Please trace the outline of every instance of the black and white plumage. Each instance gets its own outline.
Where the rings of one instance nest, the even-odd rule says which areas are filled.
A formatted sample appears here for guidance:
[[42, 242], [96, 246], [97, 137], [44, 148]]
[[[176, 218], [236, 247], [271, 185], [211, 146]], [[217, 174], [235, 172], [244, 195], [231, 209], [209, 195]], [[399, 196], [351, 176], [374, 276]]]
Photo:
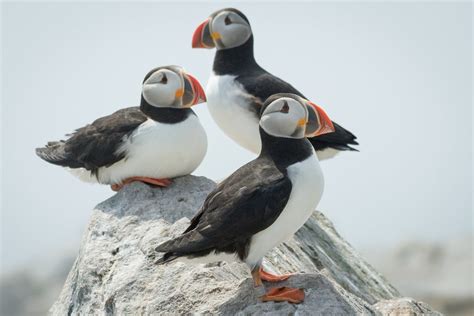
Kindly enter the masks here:
[[[260, 109], [263, 102], [270, 96], [277, 93], [291, 93], [306, 98], [290, 84], [271, 74], [258, 65], [254, 58], [253, 47], [253, 36], [249, 21], [245, 15], [238, 10], [229, 8], [220, 10], [212, 14], [206, 21], [199, 25], [194, 34], [192, 44], [193, 48], [217, 48], [211, 76], [206, 89], [207, 102], [211, 115], [221, 129], [231, 138], [243, 147], [255, 153], [259, 152], [261, 146], [258, 135], [258, 125]], [[353, 134], [339, 125], [333, 122], [335, 129], [334, 133], [309, 138], [318, 155], [320, 160], [332, 157], [340, 151], [349, 150], [356, 150], [350, 145], [357, 145], [356, 138]]]
[[205, 101], [205, 94], [198, 81], [178, 66], [167, 66], [153, 69], [144, 77], [140, 107], [133, 107], [122, 109], [110, 115], [97, 119], [92, 123], [76, 130], [67, 140], [49, 142], [46, 147], [36, 149], [37, 155], [45, 161], [65, 167], [83, 180], [105, 184], [119, 184], [130, 177], [144, 177], [162, 179], [188, 174], [195, 170], [204, 158], [207, 148], [207, 138], [204, 130], [195, 114], [189, 107]]
[[308, 110], [313, 109], [306, 100], [292, 94], [279, 94], [268, 99], [265, 103], [259, 125], [262, 147], [260, 155], [254, 160], [243, 166], [222, 182], [207, 197], [201, 209], [193, 219], [183, 235], [159, 245], [155, 250], [166, 253], [158, 262], [163, 263], [178, 259], [186, 261], [206, 262], [221, 261], [243, 261], [253, 270], [259, 266], [264, 255], [274, 247], [294, 234], [305, 222], [318, 204], [323, 192], [323, 177], [318, 161], [311, 144], [305, 137], [309, 125], [314, 127], [313, 133], [320, 134], [334, 131], [329, 119], [319, 107], [310, 116]]

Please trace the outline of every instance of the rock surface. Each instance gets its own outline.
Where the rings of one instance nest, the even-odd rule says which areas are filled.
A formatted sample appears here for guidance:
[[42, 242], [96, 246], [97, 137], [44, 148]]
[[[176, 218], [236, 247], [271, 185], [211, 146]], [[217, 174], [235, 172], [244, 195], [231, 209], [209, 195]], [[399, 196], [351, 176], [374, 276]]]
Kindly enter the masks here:
[[398, 298], [400, 299], [383, 300], [375, 304], [374, 307], [377, 311], [383, 315], [397, 316], [400, 315], [441, 315], [443, 314], [434, 311], [426, 304], [422, 302], [418, 302], [411, 298]]
[[[306, 298], [304, 304], [294, 305], [286, 303], [261, 303], [257, 299], [247, 266], [236, 263], [223, 263], [208, 265], [187, 265], [175, 262], [162, 266], [155, 265], [155, 246], [171, 237], [179, 235], [187, 226], [189, 220], [201, 205], [209, 191], [215, 187], [215, 183], [203, 177], [188, 176], [177, 179], [168, 189], [153, 188], [141, 183], [130, 184], [115, 195], [97, 206], [84, 235], [78, 256], [69, 274], [59, 298], [49, 311], [53, 315], [120, 315], [125, 314], [144, 315], [162, 313], [184, 314], [192, 312], [231, 315], [237, 314], [282, 315], [297, 313], [301, 315], [381, 314], [392, 315], [411, 315], [436, 313], [426, 305], [413, 300], [400, 298], [399, 292], [358, 255], [350, 245], [340, 237], [330, 222], [320, 212], [316, 212], [294, 238], [283, 244], [266, 257], [265, 265], [268, 270], [280, 273], [289, 272], [299, 272], [286, 282], [279, 284], [305, 288]], [[266, 283], [267, 288], [276, 285]]]

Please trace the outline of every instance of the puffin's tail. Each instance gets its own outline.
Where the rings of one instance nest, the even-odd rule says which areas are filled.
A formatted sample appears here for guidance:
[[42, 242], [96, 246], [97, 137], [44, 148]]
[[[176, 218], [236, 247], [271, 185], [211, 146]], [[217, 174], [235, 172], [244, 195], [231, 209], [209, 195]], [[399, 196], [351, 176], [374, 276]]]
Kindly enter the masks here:
[[[47, 162], [57, 165], [62, 166], [66, 166], [74, 168], [77, 163], [76, 163], [69, 158], [65, 150], [65, 141], [53, 141], [55, 142], [50, 142], [44, 147], [36, 148], [36, 153], [39, 157]], [[80, 167], [79, 165], [75, 168]]]
[[163, 256], [154, 263], [159, 264], [164, 264], [173, 261], [179, 257], [180, 256], [173, 251], [171, 251], [171, 250], [176, 243], [176, 239], [172, 239], [159, 245], [155, 249], [156, 252], [164, 252]]
[[170, 252], [166, 253], [159, 259], [154, 263], [159, 265], [164, 264], [175, 260], [180, 256], [173, 255], [173, 253], [168, 253]]
[[189, 255], [194, 256], [198, 256], [209, 252], [212, 247], [208, 242], [206, 238], [200, 234], [194, 231], [190, 231], [182, 235], [173, 239], [167, 241], [159, 245], [155, 249], [154, 251], [164, 253], [162, 257], [155, 262], [158, 264], [163, 264], [174, 260], [180, 257]]

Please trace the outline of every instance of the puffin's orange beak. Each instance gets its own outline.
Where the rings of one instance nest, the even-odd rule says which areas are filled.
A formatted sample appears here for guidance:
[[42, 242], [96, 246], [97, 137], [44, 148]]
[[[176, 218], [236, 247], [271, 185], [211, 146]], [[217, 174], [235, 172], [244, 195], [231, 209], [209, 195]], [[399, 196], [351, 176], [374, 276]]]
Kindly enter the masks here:
[[212, 19], [208, 18], [198, 26], [194, 32], [192, 40], [192, 48], [210, 48], [208, 49], [215, 47], [215, 45], [210, 35], [209, 26], [210, 20]]
[[313, 137], [325, 134], [334, 132], [335, 130], [334, 126], [331, 120], [324, 110], [320, 107], [314, 103], [308, 100], [309, 119], [307, 124], [306, 137]]
[[186, 75], [188, 79], [191, 84], [194, 95], [193, 102], [192, 100], [191, 106], [194, 105], [201, 103], [206, 102], [206, 96], [204, 90], [199, 82], [196, 78], [189, 74], [186, 74]]

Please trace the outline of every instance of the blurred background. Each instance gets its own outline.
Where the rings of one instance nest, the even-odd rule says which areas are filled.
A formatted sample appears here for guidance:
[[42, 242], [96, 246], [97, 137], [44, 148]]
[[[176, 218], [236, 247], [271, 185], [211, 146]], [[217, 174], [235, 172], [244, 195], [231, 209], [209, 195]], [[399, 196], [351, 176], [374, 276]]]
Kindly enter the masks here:
[[[121, 107], [139, 105], [142, 78], [152, 67], [170, 64], [182, 65], [205, 85], [211, 70], [214, 51], [191, 49], [191, 37], [196, 26], [215, 10], [230, 6], [242, 10], [251, 21], [255, 39], [255, 55], [261, 66], [290, 82], [309, 98], [324, 107], [331, 118], [355, 133], [361, 144], [359, 153], [343, 153], [322, 165], [326, 181], [325, 194], [319, 208], [333, 221], [338, 231], [405, 295], [416, 297], [451, 315], [468, 315], [474, 312], [473, 292], [472, 145], [472, 6], [471, 2], [445, 3], [352, 3], [342, 2], [328, 3], [218, 2], [197, 3], [2, 3], [1, 196], [1, 315], [43, 315], [57, 297], [77, 252], [82, 234], [94, 205], [113, 195], [109, 187], [82, 183], [62, 169], [45, 163], [35, 156], [34, 149]], [[229, 139], [219, 130], [203, 104], [194, 108], [208, 132], [209, 149], [205, 160], [195, 174], [220, 180], [254, 157]]]

